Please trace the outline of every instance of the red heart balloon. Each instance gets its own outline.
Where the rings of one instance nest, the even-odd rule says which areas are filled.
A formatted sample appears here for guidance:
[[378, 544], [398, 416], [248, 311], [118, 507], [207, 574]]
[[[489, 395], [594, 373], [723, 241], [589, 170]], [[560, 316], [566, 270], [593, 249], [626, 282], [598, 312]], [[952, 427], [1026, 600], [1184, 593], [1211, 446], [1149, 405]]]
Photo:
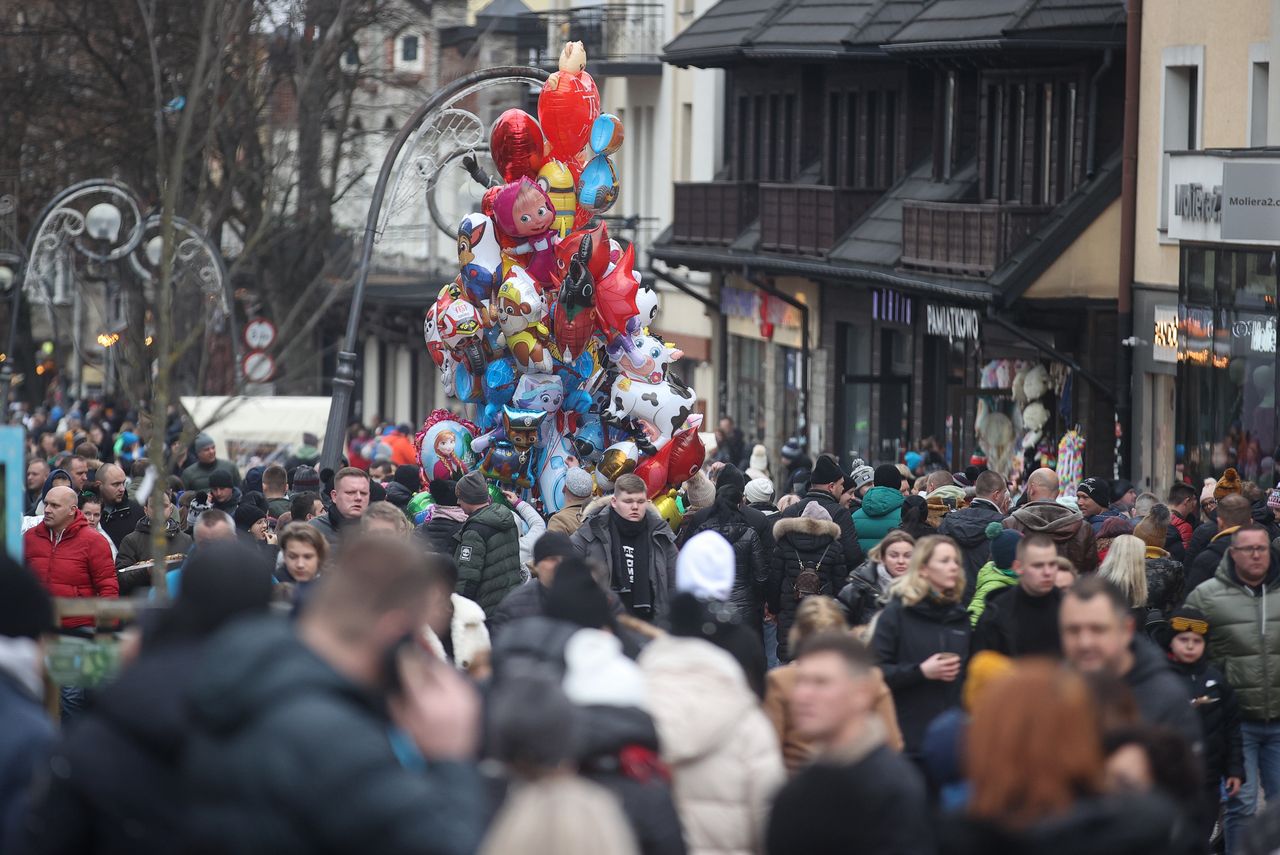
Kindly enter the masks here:
[[591, 75], [584, 71], [557, 71], [547, 80], [539, 96], [538, 107], [539, 118], [554, 155], [567, 162], [574, 161], [588, 143], [592, 125], [600, 113], [600, 102], [598, 90]]
[[522, 177], [534, 178], [548, 159], [547, 141], [537, 120], [525, 111], [517, 109], [510, 109], [501, 114], [493, 125], [490, 143], [491, 155], [505, 182], [512, 183]]

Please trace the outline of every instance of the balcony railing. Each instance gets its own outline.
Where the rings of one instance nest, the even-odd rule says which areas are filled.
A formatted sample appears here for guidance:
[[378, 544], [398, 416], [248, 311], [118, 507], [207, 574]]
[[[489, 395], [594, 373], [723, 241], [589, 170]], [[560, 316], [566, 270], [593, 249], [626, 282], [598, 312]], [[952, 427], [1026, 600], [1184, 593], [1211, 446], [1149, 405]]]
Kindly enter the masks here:
[[958, 275], [984, 277], [989, 275], [1022, 245], [1041, 223], [1053, 207], [986, 203], [971, 204], [918, 201], [903, 201], [903, 247], [901, 261], [903, 266]]
[[520, 17], [517, 47], [522, 59], [530, 64], [555, 69], [565, 41], [582, 41], [587, 52], [588, 69], [596, 69], [602, 73], [661, 73], [660, 54], [663, 42], [663, 5], [658, 3], [618, 3], [574, 9], [531, 13]]
[[825, 256], [855, 221], [883, 195], [884, 190], [836, 188], [831, 186], [805, 185], [761, 184], [759, 194], [761, 239], [760, 248], [765, 251], [820, 256]]
[[758, 195], [756, 182], [726, 182], [674, 183], [674, 208], [673, 239], [676, 243], [715, 245], [724, 246], [732, 243], [757, 216]]

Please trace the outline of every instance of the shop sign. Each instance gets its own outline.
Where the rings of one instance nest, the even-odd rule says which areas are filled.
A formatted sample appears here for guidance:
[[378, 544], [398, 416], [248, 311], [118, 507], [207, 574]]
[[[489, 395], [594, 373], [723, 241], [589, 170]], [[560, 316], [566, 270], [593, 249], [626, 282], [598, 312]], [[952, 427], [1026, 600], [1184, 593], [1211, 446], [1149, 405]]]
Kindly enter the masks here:
[[721, 288], [720, 295], [720, 312], [727, 317], [756, 318], [758, 310], [756, 293], [751, 290], [740, 289], [726, 285]]
[[926, 309], [926, 330], [928, 334], [946, 337], [951, 340], [960, 339], [976, 340], [979, 338], [980, 316], [977, 310], [957, 307], [928, 305]]
[[1169, 157], [1169, 177], [1165, 195], [1168, 217], [1168, 237], [1172, 239], [1245, 244], [1280, 245], [1280, 158], [1233, 158], [1228, 156], [1197, 153], [1171, 153]]
[[1275, 320], [1270, 318], [1260, 318], [1258, 319], [1238, 320], [1231, 324], [1232, 338], [1249, 341], [1250, 350], [1254, 353], [1274, 354], [1276, 350], [1276, 327]]
[[1223, 241], [1257, 241], [1273, 243], [1280, 242], [1280, 163], [1226, 162], [1223, 166], [1223, 184], [1221, 218], [1221, 230]]
[[1154, 311], [1154, 326], [1152, 344], [1152, 359], [1157, 362], [1176, 363], [1178, 359], [1178, 308], [1174, 306], [1155, 306]]
[[741, 289], [725, 284], [720, 291], [720, 311], [724, 316], [743, 318], [789, 328], [799, 328], [801, 324], [801, 314], [798, 309], [780, 299], [769, 297], [753, 289]]

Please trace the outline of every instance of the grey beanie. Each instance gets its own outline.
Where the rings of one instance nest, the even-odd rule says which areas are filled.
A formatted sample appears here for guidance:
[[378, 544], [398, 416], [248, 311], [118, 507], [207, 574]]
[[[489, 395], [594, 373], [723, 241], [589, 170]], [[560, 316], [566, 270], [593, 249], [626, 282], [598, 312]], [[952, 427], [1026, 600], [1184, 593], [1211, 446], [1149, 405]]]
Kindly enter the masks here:
[[488, 484], [483, 475], [476, 470], [467, 474], [456, 483], [456, 495], [459, 502], [471, 505], [483, 505], [489, 503], [490, 499]]
[[216, 445], [215, 440], [209, 434], [201, 432], [197, 435], [193, 443], [194, 450], [198, 452], [202, 450]]
[[580, 467], [575, 466], [568, 469], [565, 476], [564, 489], [566, 494], [581, 498], [586, 498], [592, 496], [594, 485], [594, 481], [590, 473]]

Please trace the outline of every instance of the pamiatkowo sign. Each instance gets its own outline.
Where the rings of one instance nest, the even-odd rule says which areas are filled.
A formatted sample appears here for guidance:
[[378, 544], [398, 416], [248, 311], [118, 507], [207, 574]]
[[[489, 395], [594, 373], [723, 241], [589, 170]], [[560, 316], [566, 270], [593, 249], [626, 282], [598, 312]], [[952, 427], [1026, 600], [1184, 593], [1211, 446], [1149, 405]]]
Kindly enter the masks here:
[[1169, 184], [1166, 189], [1165, 202], [1168, 207], [1168, 237], [1179, 240], [1276, 246], [1280, 244], [1280, 158], [1247, 156], [1250, 150], [1240, 150], [1239, 154], [1232, 152], [1208, 154], [1188, 152], [1170, 154]]
[[980, 316], [977, 310], [957, 307], [928, 305], [926, 309], [926, 332], [931, 335], [942, 336], [952, 340], [959, 339], [977, 340], [979, 338]]

